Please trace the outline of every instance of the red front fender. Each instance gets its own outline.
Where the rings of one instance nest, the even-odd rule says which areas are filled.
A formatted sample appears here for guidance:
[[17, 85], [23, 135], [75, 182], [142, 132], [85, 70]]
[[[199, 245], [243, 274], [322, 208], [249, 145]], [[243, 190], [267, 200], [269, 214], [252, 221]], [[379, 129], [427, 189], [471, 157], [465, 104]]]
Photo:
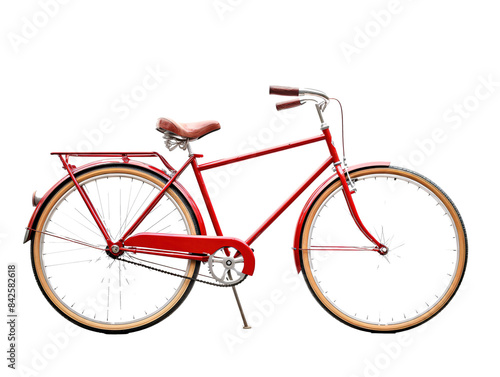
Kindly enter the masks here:
[[[295, 264], [297, 269], [297, 273], [301, 271], [300, 258], [300, 238], [303, 224], [311, 206], [312, 206], [316, 199], [329, 184], [338, 179], [337, 174], [334, 174], [319, 186], [314, 192], [308, 200], [305, 205], [302, 211], [298, 220], [294, 237], [293, 246]], [[388, 162], [371, 162], [367, 163], [359, 164], [348, 168], [349, 173], [363, 169], [375, 167], [386, 167], [391, 164]]]
[[[44, 204], [60, 186], [67, 183], [70, 179], [69, 174], [55, 184], [52, 188], [48, 190], [42, 198], [41, 198], [34, 211], [29, 222], [25, 235], [24, 242], [25, 243], [31, 239], [33, 233], [31, 229], [35, 229], [40, 214], [41, 208], [43, 208]], [[95, 167], [99, 165], [120, 164], [137, 166], [151, 171], [167, 179], [171, 178], [163, 171], [155, 167], [139, 161], [131, 160], [124, 162], [121, 160], [111, 161], [107, 160], [105, 161], [95, 161], [81, 166], [75, 169], [72, 173], [76, 174], [87, 169]], [[191, 206], [197, 219], [201, 235], [207, 235], [206, 230], [202, 215], [193, 199], [182, 185], [176, 180], [173, 184], [185, 197]]]

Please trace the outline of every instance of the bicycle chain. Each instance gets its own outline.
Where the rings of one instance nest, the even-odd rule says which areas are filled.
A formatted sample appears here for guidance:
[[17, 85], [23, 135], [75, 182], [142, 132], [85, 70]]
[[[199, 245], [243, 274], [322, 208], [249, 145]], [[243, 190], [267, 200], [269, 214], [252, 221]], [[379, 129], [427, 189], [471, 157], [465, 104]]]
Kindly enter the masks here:
[[248, 275], [244, 275], [246, 276], [240, 281], [235, 283], [221, 284], [219, 284], [203, 280], [182, 275], [154, 267], [149, 266], [128, 260], [123, 259], [118, 257], [119, 258], [115, 258], [120, 261], [125, 262], [139, 266], [144, 267], [148, 269], [156, 271], [181, 278], [206, 284], [218, 287], [233, 287], [241, 283], [245, 280]]
[[[218, 287], [232, 287], [237, 285], [241, 283], [245, 280], [248, 275], [246, 275], [241, 281], [234, 283], [223, 284], [219, 284], [190, 277], [178, 274], [168, 271], [153, 267], [145, 265], [118, 257], [117, 260], [146, 268], [152, 270], [164, 273], [170, 275], [185, 279], [202, 283]], [[44, 232], [33, 229], [27, 228], [33, 231], [53, 236], [53, 235], [47, 232]], [[91, 245], [86, 245], [89, 247], [93, 247], [100, 250], [102, 250]], [[62, 237], [57, 237], [60, 238]]]

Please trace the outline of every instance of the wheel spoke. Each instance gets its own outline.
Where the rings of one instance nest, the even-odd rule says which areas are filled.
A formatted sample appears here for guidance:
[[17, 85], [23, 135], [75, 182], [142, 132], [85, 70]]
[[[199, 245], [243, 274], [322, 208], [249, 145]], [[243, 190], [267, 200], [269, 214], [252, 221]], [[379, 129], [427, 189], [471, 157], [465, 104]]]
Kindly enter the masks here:
[[328, 251], [376, 251], [376, 249], [372, 246], [339, 246], [341, 245], [335, 246], [329, 246], [326, 245], [322, 246], [311, 246], [308, 248], [301, 248], [301, 250], [308, 250], [315, 251], [313, 250]]
[[[54, 201], [44, 208], [36, 232], [33, 256], [36, 276], [47, 290], [55, 293], [46, 297], [61, 310], [62, 315], [88, 327], [112, 332], [124, 329], [131, 331], [152, 323], [154, 318], [164, 318], [182, 302], [181, 298], [188, 293], [192, 283], [186, 284], [186, 279], [158, 273], [144, 267], [160, 265], [188, 277], [197, 275], [199, 262], [189, 260], [153, 255], [138, 259], [126, 251], [121, 258], [139, 263], [126, 265], [110, 253], [97, 227], [86, 214], [86, 205], [73, 185], [54, 193]], [[163, 186], [166, 181], [135, 167], [100, 167], [78, 175], [79, 182], [92, 202], [108, 233], [118, 238]], [[141, 228], [151, 231], [158, 228], [167, 229], [177, 234], [196, 234], [195, 220], [190, 219], [192, 213], [180, 195], [172, 196], [173, 188], [169, 188], [165, 195], [141, 224]], [[94, 173], [96, 169], [102, 171]]]
[[[420, 176], [394, 168], [375, 168], [353, 173], [357, 189], [353, 199], [362, 220], [366, 227], [372, 230], [378, 241], [388, 246], [388, 253], [381, 255], [374, 246], [355, 246], [366, 240], [357, 228], [348, 212], [343, 195], [335, 195], [342, 191], [338, 181], [323, 190], [304, 222], [300, 253], [306, 279], [326, 309], [334, 316], [358, 328], [373, 331], [398, 331], [415, 323], [419, 323], [433, 316], [444, 306], [443, 300], [452, 296], [446, 293], [457, 288], [464, 270], [466, 254], [464, 248], [464, 230], [454, 207], [435, 185]], [[361, 253], [356, 251], [372, 251], [368, 253]]]
[[70, 264], [81, 263], [85, 263], [93, 261], [91, 260], [93, 259], [89, 259], [87, 260], [75, 261], [71, 262], [61, 263], [49, 265], [45, 265], [44, 267], [50, 267], [66, 265]]

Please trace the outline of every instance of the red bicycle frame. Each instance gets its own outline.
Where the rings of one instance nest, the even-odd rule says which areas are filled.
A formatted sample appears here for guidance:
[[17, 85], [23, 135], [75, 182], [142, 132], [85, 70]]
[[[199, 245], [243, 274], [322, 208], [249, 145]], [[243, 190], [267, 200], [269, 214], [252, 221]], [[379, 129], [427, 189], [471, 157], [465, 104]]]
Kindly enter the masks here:
[[[252, 275], [255, 263], [253, 252], [249, 247], [328, 167], [332, 164], [341, 182], [343, 193], [351, 215], [359, 229], [374, 245], [373, 250], [382, 254], [386, 254], [386, 249], [364, 226], [356, 209], [347, 180], [329, 130], [326, 126], [322, 135], [234, 157], [206, 163], [199, 165], [197, 159], [204, 156], [199, 154], [190, 154], [188, 159], [179, 170], [175, 171], [172, 167], [162, 156], [155, 152], [122, 152], [74, 153], [56, 152], [51, 154], [58, 155], [73, 182], [84, 201], [107, 243], [108, 251], [118, 256], [125, 251], [204, 261], [208, 260], [208, 255], [214, 253], [223, 247], [228, 254], [227, 248], [232, 247], [238, 250], [238, 255], [243, 256], [244, 262], [243, 274]], [[234, 238], [224, 237], [201, 172], [229, 164], [254, 158], [317, 142], [326, 140], [330, 155], [304, 183], [261, 224], [245, 242]], [[76, 167], [69, 164], [69, 156], [91, 157], [121, 157], [125, 163], [129, 161], [129, 156], [140, 157], [159, 157], [166, 167], [173, 172], [172, 176], [134, 223], [126, 230], [121, 239], [115, 242], [111, 239], [86, 192], [80, 185], [72, 170]], [[188, 165], [192, 167], [217, 237], [152, 233], [146, 233], [132, 234], [158, 203], [169, 188], [184, 171]]]

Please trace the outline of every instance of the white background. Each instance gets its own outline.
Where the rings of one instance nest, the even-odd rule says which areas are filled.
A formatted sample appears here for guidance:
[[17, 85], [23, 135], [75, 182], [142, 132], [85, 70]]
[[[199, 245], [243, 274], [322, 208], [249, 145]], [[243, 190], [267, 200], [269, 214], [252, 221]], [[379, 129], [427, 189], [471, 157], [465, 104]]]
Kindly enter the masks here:
[[[2, 177], [1, 186], [1, 290], [6, 288], [6, 265], [11, 262], [18, 263], [19, 317], [18, 367], [24, 365], [26, 375], [55, 376], [85, 376], [91, 373], [125, 375], [154, 374], [219, 376], [228, 374], [247, 376], [269, 373], [284, 375], [351, 376], [490, 375], [498, 370], [499, 258], [496, 237], [499, 211], [497, 165], [500, 85], [499, 10], [494, 1], [284, 1], [73, 1], [48, 8], [33, 0], [1, 4], [0, 112]], [[21, 243], [32, 209], [29, 198], [35, 188], [42, 194], [64, 173], [49, 152], [63, 150], [154, 150], [162, 152], [178, 167], [186, 155], [180, 151], [167, 153], [154, 127], [157, 117], [166, 116], [183, 122], [217, 118], [223, 129], [192, 145], [208, 161], [252, 149], [251, 143], [266, 147], [316, 135], [319, 131], [313, 108], [305, 106], [278, 117], [267, 89], [270, 84], [317, 88], [341, 99], [344, 106], [348, 163], [383, 160], [413, 168], [437, 182], [452, 198], [463, 216], [469, 238], [469, 263], [461, 289], [447, 308], [426, 326], [398, 335], [372, 335], [345, 326], [328, 315], [309, 294], [301, 275], [296, 275], [291, 248], [296, 221], [308, 194], [302, 197], [254, 243], [257, 273], [238, 288], [253, 329], [244, 333], [231, 291], [197, 284], [184, 304], [170, 318], [142, 332], [119, 336], [108, 336], [84, 330], [64, 336], [69, 323], [52, 309], [39, 290], [31, 271], [28, 244]], [[242, 163], [236, 172], [223, 169], [205, 175], [214, 194], [214, 204], [225, 234], [245, 239], [311, 172], [327, 155], [320, 144]], [[115, 108], [122, 97], [132, 92], [146, 94], [126, 113]], [[137, 89], [151, 69], [163, 72], [153, 90]], [[338, 113], [332, 103], [328, 119], [340, 145]], [[112, 120], [112, 131], [97, 134], [102, 119]], [[197, 196], [191, 172], [180, 179]], [[1, 350], [7, 349], [7, 336], [0, 336]], [[2, 376], [8, 362], [2, 357]], [[456, 105], [465, 109], [459, 116]], [[488, 89], [482, 82], [493, 82]]]

